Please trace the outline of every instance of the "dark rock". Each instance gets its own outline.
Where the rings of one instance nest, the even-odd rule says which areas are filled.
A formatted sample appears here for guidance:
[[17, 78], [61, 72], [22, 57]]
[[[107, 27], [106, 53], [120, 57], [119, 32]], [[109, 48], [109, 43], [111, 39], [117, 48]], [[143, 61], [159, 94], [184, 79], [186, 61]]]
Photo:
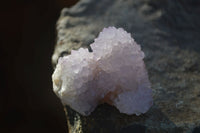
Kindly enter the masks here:
[[168, 133], [197, 132], [200, 130], [197, 128], [200, 124], [200, 72], [200, 48], [199, 44], [200, 40], [200, 20], [199, 16], [200, 12], [200, 3], [196, 0], [189, 1], [185, 0], [123, 0], [83, 0], [71, 8], [67, 8], [63, 10], [57, 24], [57, 42], [52, 59], [53, 65], [55, 66], [59, 57], [69, 53], [73, 49], [78, 49], [81, 47], [86, 47], [90, 49], [89, 45], [102, 29], [109, 26], [122, 27], [130, 33], [141, 46], [146, 56], [145, 61], [149, 74], [149, 77], [152, 84], [154, 103], [153, 107], [145, 114], [138, 116], [133, 115], [129, 116], [121, 113], [113, 107], [105, 104], [98, 106], [90, 116], [86, 117], [82, 116], [68, 107], [65, 108], [68, 124], [69, 132], [84, 132], [88, 133], [93, 132], [101, 133], [118, 132], [138, 132], [136, 131], [155, 133]]
[[133, 124], [133, 125], [128, 126], [121, 129], [120, 133], [132, 133], [134, 130], [134, 133], [145, 133], [146, 131], [145, 132], [146, 127], [142, 125], [137, 124]]

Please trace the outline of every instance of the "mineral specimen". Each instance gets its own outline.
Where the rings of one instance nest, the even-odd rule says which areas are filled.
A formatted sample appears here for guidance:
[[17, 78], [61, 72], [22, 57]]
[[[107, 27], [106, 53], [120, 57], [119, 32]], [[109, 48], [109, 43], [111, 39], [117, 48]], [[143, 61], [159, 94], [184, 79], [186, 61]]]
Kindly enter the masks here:
[[58, 63], [54, 72], [52, 76], [53, 83], [53, 87], [54, 91], [61, 100], [64, 105], [69, 105], [73, 109], [83, 115], [89, 115], [95, 108], [99, 104], [103, 103], [107, 103], [116, 107], [121, 113], [125, 113], [129, 115], [134, 114], [139, 115], [148, 111], [151, 106], [153, 102], [152, 95], [152, 91], [150, 87], [150, 83], [148, 79], [148, 76], [143, 59], [144, 58], [144, 54], [141, 50], [140, 46], [131, 38], [131, 35], [121, 28], [110, 27], [104, 29], [90, 46], [91, 46], [93, 52], [88, 52], [88, 50], [81, 48], [77, 51], [73, 50], [71, 51], [71, 55], [60, 57]]

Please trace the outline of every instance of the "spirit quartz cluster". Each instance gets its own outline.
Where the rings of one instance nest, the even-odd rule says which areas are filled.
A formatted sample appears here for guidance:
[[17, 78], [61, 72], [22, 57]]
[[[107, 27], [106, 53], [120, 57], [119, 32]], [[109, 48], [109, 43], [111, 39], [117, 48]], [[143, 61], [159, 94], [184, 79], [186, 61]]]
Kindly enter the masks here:
[[73, 50], [71, 51], [71, 55], [60, 57], [58, 63], [54, 72], [52, 76], [53, 84], [53, 90], [61, 100], [64, 105], [67, 105], [78, 112], [83, 115], [89, 115], [95, 108], [99, 104], [103, 103], [107, 103], [116, 107], [121, 113], [125, 113], [129, 115], [134, 114], [139, 115], [148, 111], [151, 106], [153, 102], [152, 97], [152, 92], [149, 81], [148, 76], [143, 59], [144, 58], [144, 54], [141, 50], [140, 46], [135, 42], [131, 35], [121, 28], [110, 27], [108, 28], [104, 28], [103, 30], [90, 46], [91, 46], [93, 52], [88, 52], [88, 49], [81, 48], [77, 51]]

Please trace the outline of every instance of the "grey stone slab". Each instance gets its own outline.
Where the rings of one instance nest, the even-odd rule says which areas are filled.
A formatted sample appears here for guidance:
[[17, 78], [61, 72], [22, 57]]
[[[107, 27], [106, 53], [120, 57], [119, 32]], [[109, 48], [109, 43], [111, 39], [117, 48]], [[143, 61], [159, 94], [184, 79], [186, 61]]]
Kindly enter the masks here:
[[85, 47], [89, 48], [89, 46], [97, 36], [100, 31], [105, 27], [111, 26], [120, 27], [131, 33], [133, 38], [140, 44], [145, 54], [145, 63], [148, 70], [150, 80], [152, 84], [154, 103], [153, 107], [145, 114], [138, 116], [133, 115], [129, 116], [121, 113], [113, 107], [105, 104], [98, 107], [90, 116], [86, 117], [80, 115], [68, 107], [65, 108], [66, 112], [66, 116], [68, 123], [69, 132], [95, 132], [99, 133], [114, 132], [140, 132], [165, 133], [169, 132], [182, 133], [182, 132], [189, 133], [197, 131], [200, 125], [200, 50], [200, 21], [199, 17], [200, 9], [200, 3], [196, 0], [189, 1], [185, 0], [180, 1], [178, 0], [82, 0], [71, 8], [66, 8], [62, 10], [61, 15], [57, 23], [57, 41], [52, 59], [53, 66], [55, 66], [59, 57], [68, 55], [72, 49], [78, 49], [81, 47]]

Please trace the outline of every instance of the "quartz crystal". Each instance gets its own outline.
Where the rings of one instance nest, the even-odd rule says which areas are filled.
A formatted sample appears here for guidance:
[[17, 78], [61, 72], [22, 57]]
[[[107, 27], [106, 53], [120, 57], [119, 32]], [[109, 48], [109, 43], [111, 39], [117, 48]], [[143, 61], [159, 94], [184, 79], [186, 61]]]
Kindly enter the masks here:
[[71, 51], [71, 55], [60, 57], [58, 63], [54, 72], [52, 76], [53, 84], [53, 90], [61, 100], [64, 105], [67, 105], [78, 112], [83, 115], [89, 115], [95, 108], [98, 104], [107, 103], [116, 107], [121, 113], [125, 113], [129, 115], [134, 114], [139, 115], [148, 111], [151, 106], [153, 102], [152, 96], [152, 92], [149, 81], [148, 76], [143, 59], [145, 54], [141, 50], [141, 48], [134, 40], [131, 35], [121, 28], [109, 27], [103, 29], [103, 30], [90, 46], [91, 46], [93, 52], [88, 52], [88, 49], [81, 48], [77, 51], [73, 50]]

